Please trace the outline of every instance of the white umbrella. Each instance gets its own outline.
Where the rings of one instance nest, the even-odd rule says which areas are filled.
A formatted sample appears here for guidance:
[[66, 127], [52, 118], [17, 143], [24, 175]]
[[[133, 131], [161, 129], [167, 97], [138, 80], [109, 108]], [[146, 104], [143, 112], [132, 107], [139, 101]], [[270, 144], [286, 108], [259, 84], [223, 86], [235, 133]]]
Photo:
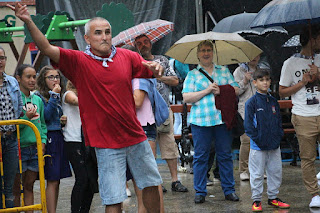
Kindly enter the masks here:
[[197, 47], [200, 42], [206, 40], [210, 40], [214, 41], [214, 45], [213, 49], [214, 53], [213, 60], [214, 63], [220, 65], [225, 65], [246, 62], [248, 62], [255, 58], [258, 55], [262, 53], [261, 49], [249, 41], [244, 39], [239, 35], [235, 33], [228, 33], [208, 32], [199, 34], [187, 35], [183, 37], [174, 44], [165, 54], [170, 57], [174, 58], [183, 63], [190, 64], [198, 64], [199, 62], [197, 55]]

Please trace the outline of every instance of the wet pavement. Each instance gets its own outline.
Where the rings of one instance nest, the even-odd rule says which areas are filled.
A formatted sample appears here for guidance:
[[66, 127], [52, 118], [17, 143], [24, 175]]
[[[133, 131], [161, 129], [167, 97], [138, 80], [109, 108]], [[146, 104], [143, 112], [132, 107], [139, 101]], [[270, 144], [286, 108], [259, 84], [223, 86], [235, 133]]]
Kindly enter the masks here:
[[[164, 185], [168, 190], [164, 195], [165, 212], [184, 213], [198, 212], [202, 213], [221, 212], [236, 213], [247, 212], [251, 212], [251, 208], [252, 202], [251, 198], [250, 185], [248, 181], [244, 182], [239, 180], [239, 172], [237, 168], [237, 162], [234, 162], [235, 168], [234, 173], [236, 184], [236, 193], [240, 198], [240, 202], [225, 201], [221, 188], [220, 183], [216, 183], [212, 186], [208, 186], [208, 195], [206, 198], [206, 202], [202, 204], [195, 204], [194, 202], [193, 175], [188, 173], [179, 173], [178, 176], [181, 181], [190, 191], [186, 193], [172, 192], [171, 189], [171, 180], [169, 171], [166, 164], [159, 164], [159, 169], [163, 179]], [[292, 166], [288, 163], [283, 163], [283, 181], [280, 189], [279, 198], [291, 205], [291, 208], [287, 210], [281, 210], [267, 205], [266, 184], [266, 180], [264, 186], [265, 187], [262, 202], [263, 212], [281, 213], [294, 212], [304, 213], [309, 212], [320, 213], [320, 209], [309, 209], [308, 207], [311, 197], [307, 192], [302, 182], [300, 163], [298, 161], [298, 167]], [[70, 196], [74, 181], [73, 177], [61, 180], [57, 213], [66, 213], [70, 212]], [[129, 182], [129, 187], [133, 195], [124, 202], [124, 211], [128, 213], [133, 213], [137, 212], [137, 206], [136, 199], [133, 188], [132, 182]], [[101, 205], [99, 194], [96, 194], [93, 201], [90, 213], [99, 213], [104, 212], [104, 208]], [[39, 200], [39, 187], [37, 182], [35, 189], [36, 200]], [[317, 171], [320, 171], [320, 165], [317, 161]]]

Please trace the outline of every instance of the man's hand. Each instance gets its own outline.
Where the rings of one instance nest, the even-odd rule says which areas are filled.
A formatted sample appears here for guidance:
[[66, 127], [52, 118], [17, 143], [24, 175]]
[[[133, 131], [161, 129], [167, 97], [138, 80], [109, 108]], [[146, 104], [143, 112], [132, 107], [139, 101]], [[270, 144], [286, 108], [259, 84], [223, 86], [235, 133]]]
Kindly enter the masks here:
[[311, 77], [310, 73], [308, 72], [306, 73], [304, 73], [301, 81], [303, 84], [304, 85], [308, 84], [308, 82], [310, 82], [312, 78]]
[[24, 22], [26, 23], [30, 21], [32, 21], [32, 20], [27, 8], [27, 5], [23, 5], [23, 7], [20, 3], [16, 3], [15, 6], [15, 7], [11, 5], [7, 4], [7, 8], [8, 7], [15, 12], [15, 15]]
[[146, 62], [142, 62], [143, 66], [147, 67], [149, 69], [153, 72], [154, 77], [157, 78], [161, 77], [164, 72], [164, 68], [157, 62], [153, 61], [148, 61]]
[[313, 64], [308, 66], [310, 67], [309, 73], [311, 77], [311, 80], [308, 82], [313, 82], [316, 78], [320, 79], [320, 75], [319, 68], [315, 65]]
[[32, 19], [29, 13], [26, 5], [21, 5], [20, 3], [16, 3], [15, 6], [14, 6], [7, 4], [7, 7], [14, 11], [16, 16], [24, 22], [30, 33], [33, 40], [38, 48], [41, 52], [42, 53], [47, 56], [53, 61], [56, 63], [59, 63], [60, 57], [60, 51], [58, 47], [51, 45], [44, 35], [43, 34], [38, 28], [32, 20]]

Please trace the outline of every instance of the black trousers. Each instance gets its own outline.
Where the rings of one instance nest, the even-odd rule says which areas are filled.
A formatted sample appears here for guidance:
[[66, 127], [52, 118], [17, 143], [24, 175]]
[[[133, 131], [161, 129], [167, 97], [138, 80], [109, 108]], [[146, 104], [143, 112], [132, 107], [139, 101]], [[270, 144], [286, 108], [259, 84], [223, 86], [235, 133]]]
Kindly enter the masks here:
[[98, 185], [97, 180], [97, 168], [94, 164], [94, 159], [91, 159], [91, 152], [94, 148], [87, 147], [86, 148], [82, 142], [66, 142], [65, 145], [68, 157], [75, 175], [75, 183], [72, 191], [71, 200], [71, 213], [89, 213], [90, 208], [94, 194], [97, 190]]

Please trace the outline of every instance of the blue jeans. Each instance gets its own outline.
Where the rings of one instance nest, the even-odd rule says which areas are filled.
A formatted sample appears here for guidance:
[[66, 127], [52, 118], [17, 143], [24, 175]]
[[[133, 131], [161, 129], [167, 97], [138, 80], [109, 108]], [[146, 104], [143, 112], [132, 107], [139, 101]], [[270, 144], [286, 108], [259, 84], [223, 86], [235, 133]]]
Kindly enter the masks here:
[[231, 149], [232, 139], [233, 139], [231, 131], [227, 130], [226, 124], [209, 127], [203, 127], [191, 124], [191, 127], [194, 145], [193, 167], [194, 175], [194, 188], [196, 192], [196, 195], [200, 195], [207, 196], [206, 184], [207, 178], [208, 162], [210, 151], [213, 142], [214, 140], [215, 145], [216, 155], [216, 159], [219, 167], [221, 180], [221, 184], [223, 191], [225, 195], [235, 192], [234, 187], [235, 183], [233, 175], [233, 165]]
[[[15, 176], [17, 172], [18, 166], [18, 147], [17, 142], [16, 135], [17, 134], [13, 133], [10, 135], [1, 137], [2, 153], [3, 164], [4, 174], [4, 190], [2, 193], [2, 181], [0, 181], [0, 194], [1, 196], [3, 192], [5, 196], [5, 200], [6, 208], [12, 208], [13, 206], [13, 198], [14, 200], [13, 191], [13, 187]], [[0, 209], [2, 209], [3, 208], [2, 199], [0, 199]]]

